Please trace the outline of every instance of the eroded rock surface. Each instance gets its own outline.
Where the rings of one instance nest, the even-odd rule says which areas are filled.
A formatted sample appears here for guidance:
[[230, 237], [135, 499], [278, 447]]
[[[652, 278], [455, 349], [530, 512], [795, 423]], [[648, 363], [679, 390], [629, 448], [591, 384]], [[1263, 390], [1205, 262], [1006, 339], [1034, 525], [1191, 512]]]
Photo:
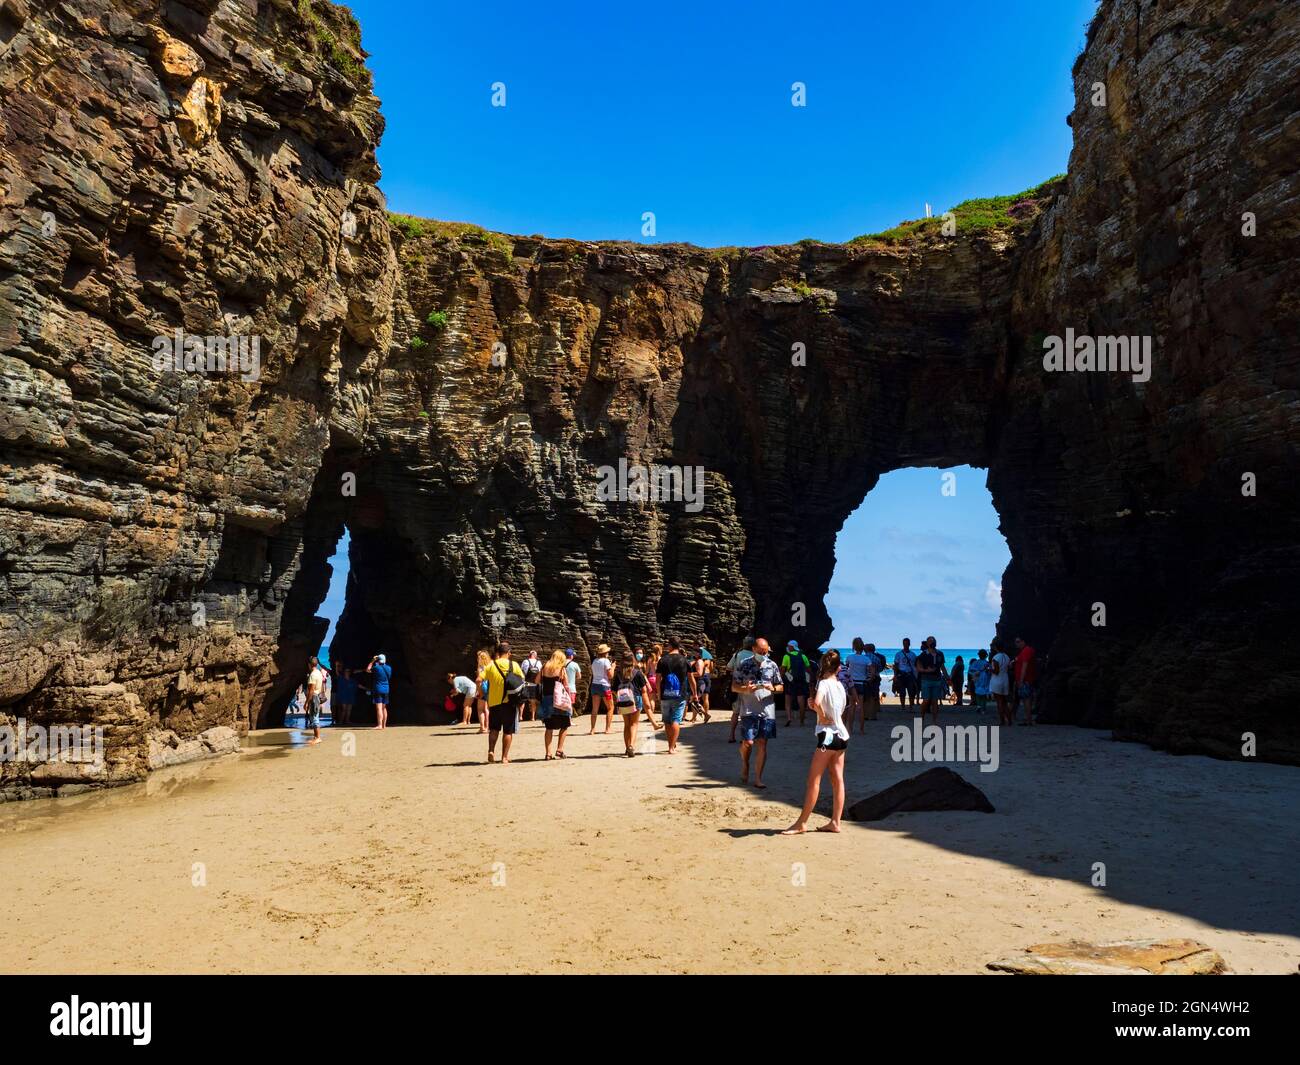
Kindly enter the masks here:
[[[1012, 206], [1008, 224], [832, 245], [719, 250], [506, 237], [461, 226], [386, 223], [373, 152], [383, 127], [351, 18], [321, 1], [4, 3], [0, 12], [0, 704], [5, 721], [108, 723], [110, 782], [137, 778], [168, 751], [208, 749], [209, 730], [275, 723], [325, 627], [314, 615], [329, 580], [326, 561], [346, 523], [353, 535], [352, 579], [334, 655], [355, 662], [383, 649], [396, 662], [395, 719], [420, 717], [441, 701], [443, 671], [466, 666], [502, 623], [519, 647], [625, 645], [674, 632], [726, 652], [747, 628], [815, 645], [832, 627], [823, 607], [838, 528], [883, 473], [903, 465], [984, 465], [1014, 560], [1004, 579], [1003, 636], [1025, 633], [1048, 659], [1042, 713], [1181, 751], [1239, 757], [1250, 732], [1259, 758], [1300, 763], [1300, 651], [1292, 607], [1300, 591], [1300, 513], [1291, 496], [1297, 444], [1300, 8], [1275, 2], [1102, 3], [1075, 71], [1074, 147], [1067, 178]], [[1065, 331], [1154, 337], [1152, 376], [1043, 372], [1042, 339]], [[258, 338], [256, 374], [154, 369], [155, 338], [183, 336]], [[621, 464], [702, 470], [701, 503], [600, 500], [600, 476]], [[24, 766], [0, 765], [0, 788], [43, 795]]]
[[1206, 944], [1186, 939], [1170, 940], [1136, 940], [1094, 944], [1078, 941], [1034, 945], [1025, 949], [1025, 953], [988, 963], [987, 968], [1022, 975], [1220, 975], [1229, 971], [1224, 959]]
[[[193, 739], [216, 728], [248, 727], [285, 684], [276, 674], [285, 614], [327, 579], [302, 519], [327, 446], [359, 447], [376, 371], [386, 353], [395, 268], [373, 152], [383, 127], [351, 22], [327, 3], [91, 0], [54, 4], [7, 1], [0, 5], [0, 384], [0, 712], [6, 721], [107, 723], [111, 782], [140, 778], [149, 764], [151, 732]], [[154, 367], [155, 337], [257, 337], [260, 358], [236, 371], [201, 373]], [[0, 764], [0, 788], [26, 788], [27, 765]], [[300, 610], [310, 619], [320, 596]]]

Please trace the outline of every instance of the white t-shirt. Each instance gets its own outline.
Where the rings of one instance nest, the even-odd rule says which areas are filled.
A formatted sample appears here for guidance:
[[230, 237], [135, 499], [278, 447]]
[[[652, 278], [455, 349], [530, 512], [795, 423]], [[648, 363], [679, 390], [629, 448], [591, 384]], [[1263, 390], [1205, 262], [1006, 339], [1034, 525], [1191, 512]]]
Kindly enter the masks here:
[[1010, 688], [1010, 659], [1003, 651], [993, 656], [993, 661], [998, 663], [999, 672], [995, 674], [990, 673], [989, 684], [989, 694], [1009, 694]]
[[595, 659], [592, 663], [592, 685], [601, 684], [609, 687], [609, 671], [612, 665], [611, 661], [607, 658], [602, 657]]
[[819, 681], [816, 698], [818, 705], [826, 716], [830, 718], [832, 724], [826, 725], [819, 722], [816, 727], [816, 733], [832, 732], [840, 738], [847, 741], [851, 736], [844, 724], [842, 715], [846, 704], [846, 693], [844, 687], [836, 677], [830, 677]]

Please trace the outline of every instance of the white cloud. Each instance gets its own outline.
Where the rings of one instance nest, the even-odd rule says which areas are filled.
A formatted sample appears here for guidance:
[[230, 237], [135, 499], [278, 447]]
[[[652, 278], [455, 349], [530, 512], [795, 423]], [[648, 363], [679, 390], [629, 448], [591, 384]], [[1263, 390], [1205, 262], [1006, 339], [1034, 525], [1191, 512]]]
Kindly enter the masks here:
[[989, 579], [987, 582], [984, 594], [985, 601], [991, 609], [1000, 613], [1002, 606], [1002, 587], [1000, 582]]

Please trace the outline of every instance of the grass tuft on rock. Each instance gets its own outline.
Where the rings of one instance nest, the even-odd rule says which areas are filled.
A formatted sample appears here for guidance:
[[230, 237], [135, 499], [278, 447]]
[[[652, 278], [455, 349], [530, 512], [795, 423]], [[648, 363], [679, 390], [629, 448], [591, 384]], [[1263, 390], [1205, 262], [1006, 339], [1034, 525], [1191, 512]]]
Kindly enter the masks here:
[[[1051, 200], [1060, 190], [1066, 175], [1057, 175], [1033, 187], [1016, 194], [967, 200], [952, 208], [958, 237], [968, 233], [998, 229], [1016, 229], [1028, 225], [1040, 213], [1042, 201]], [[944, 221], [941, 215], [930, 218], [905, 221], [885, 231], [861, 235], [850, 240], [849, 244], [876, 242], [894, 244], [915, 239], [940, 237]]]

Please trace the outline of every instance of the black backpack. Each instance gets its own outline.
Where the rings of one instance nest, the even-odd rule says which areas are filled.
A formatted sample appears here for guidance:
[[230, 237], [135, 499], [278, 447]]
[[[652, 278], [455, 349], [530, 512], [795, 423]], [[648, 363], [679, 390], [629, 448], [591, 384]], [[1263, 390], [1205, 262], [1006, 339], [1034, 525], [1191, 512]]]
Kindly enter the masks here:
[[525, 683], [522, 673], [515, 670], [513, 661], [511, 661], [506, 670], [502, 670], [497, 660], [493, 659], [492, 664], [502, 678], [503, 684], [503, 699], [507, 702], [515, 701], [520, 697]]

